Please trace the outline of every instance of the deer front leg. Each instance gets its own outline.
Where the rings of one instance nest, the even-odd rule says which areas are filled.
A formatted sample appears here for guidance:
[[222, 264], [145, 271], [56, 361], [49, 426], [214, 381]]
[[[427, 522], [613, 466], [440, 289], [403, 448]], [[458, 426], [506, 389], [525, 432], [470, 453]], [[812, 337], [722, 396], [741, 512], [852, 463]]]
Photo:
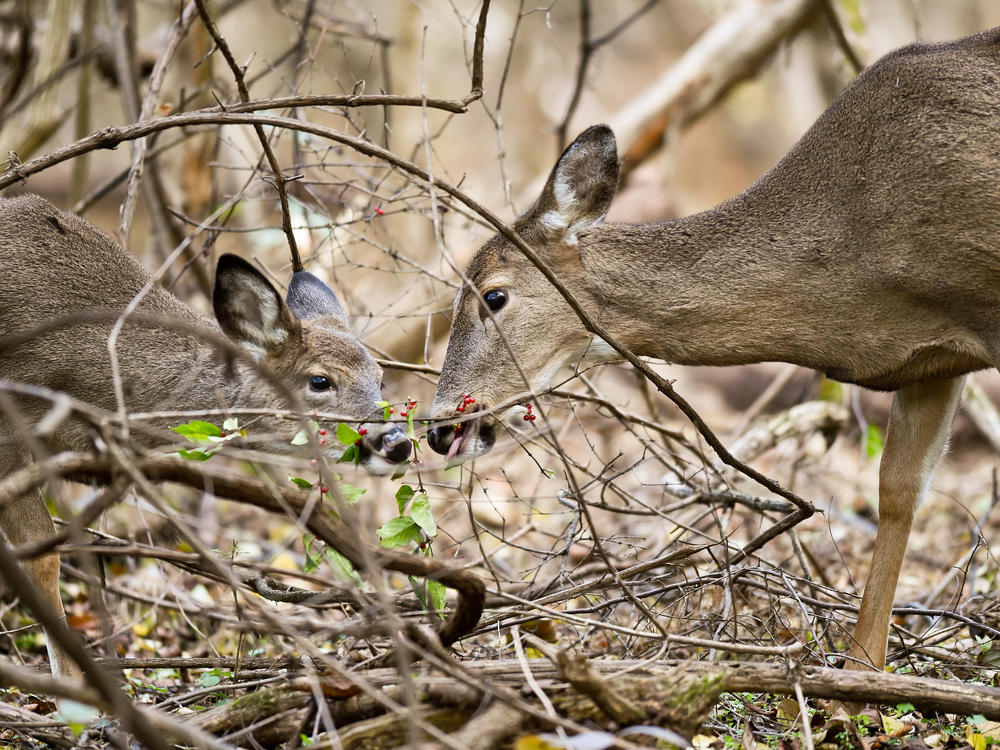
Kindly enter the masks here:
[[943, 451], [964, 380], [964, 377], [909, 385], [898, 390], [893, 398], [879, 473], [879, 523], [868, 577], [846, 667], [851, 669], [884, 668], [891, 608], [916, 506], [926, 492], [932, 472]]
[[[53, 522], [40, 493], [34, 492], [15, 499], [0, 510], [0, 528], [10, 544], [14, 546], [42, 539], [55, 533]], [[22, 565], [31, 578], [35, 581], [61, 617], [65, 617], [64, 610], [59, 591], [60, 559], [58, 553], [51, 553], [32, 559], [23, 561]], [[54, 644], [52, 638], [47, 636], [47, 646], [52, 674], [80, 680], [82, 674], [76, 662]]]

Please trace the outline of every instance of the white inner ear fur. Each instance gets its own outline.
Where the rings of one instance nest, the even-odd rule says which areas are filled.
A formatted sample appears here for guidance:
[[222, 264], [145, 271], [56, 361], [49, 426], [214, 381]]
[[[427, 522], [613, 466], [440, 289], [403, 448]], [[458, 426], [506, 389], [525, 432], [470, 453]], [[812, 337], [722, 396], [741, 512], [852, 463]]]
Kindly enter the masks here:
[[562, 239], [565, 244], [573, 246], [578, 244], [577, 236], [579, 232], [584, 231], [599, 221], [601, 217], [593, 217], [584, 212], [584, 205], [569, 180], [557, 171], [553, 184], [553, 195], [557, 208], [546, 212], [539, 218], [539, 222], [548, 230], [563, 233]]
[[240, 328], [243, 334], [242, 345], [257, 357], [262, 357], [268, 355], [268, 350], [285, 342], [288, 337], [288, 331], [282, 326], [278, 324], [280, 313], [280, 304], [271, 290], [254, 280], [247, 284], [253, 290], [256, 300], [261, 322], [260, 326], [256, 325], [245, 317], [240, 317]]
[[269, 289], [268, 293], [259, 295], [259, 308], [264, 329], [260, 332], [262, 341], [270, 342], [274, 345], [281, 344], [287, 339], [288, 333], [278, 322], [280, 313], [280, 305]]

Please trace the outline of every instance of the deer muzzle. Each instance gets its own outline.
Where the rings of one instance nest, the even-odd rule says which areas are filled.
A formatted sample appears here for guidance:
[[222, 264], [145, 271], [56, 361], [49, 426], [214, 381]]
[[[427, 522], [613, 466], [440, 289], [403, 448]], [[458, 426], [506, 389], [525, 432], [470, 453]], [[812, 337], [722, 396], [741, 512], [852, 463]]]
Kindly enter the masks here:
[[443, 421], [431, 429], [427, 435], [429, 446], [436, 452], [445, 456], [448, 462], [460, 463], [465, 460], [488, 452], [495, 444], [495, 428], [492, 422], [476, 414], [480, 409], [480, 405], [476, 405], [465, 410], [464, 414], [454, 413], [454, 421]]
[[391, 467], [404, 462], [410, 458], [411, 452], [411, 443], [405, 432], [396, 425], [386, 425], [366, 424], [367, 433], [362, 440], [360, 448], [362, 462], [370, 471], [379, 468], [375, 466], [380, 458]]

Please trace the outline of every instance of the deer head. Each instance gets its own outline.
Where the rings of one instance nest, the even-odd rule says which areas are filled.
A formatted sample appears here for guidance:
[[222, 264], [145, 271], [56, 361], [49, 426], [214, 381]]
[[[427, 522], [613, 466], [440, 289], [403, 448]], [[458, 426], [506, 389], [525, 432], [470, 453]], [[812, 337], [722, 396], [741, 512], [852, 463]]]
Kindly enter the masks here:
[[[390, 471], [410, 456], [410, 440], [398, 426], [371, 420], [382, 411], [376, 404], [381, 398], [382, 370], [350, 329], [342, 307], [334, 292], [311, 272], [300, 271], [292, 275], [285, 302], [268, 280], [251, 265], [237, 256], [228, 254], [219, 259], [213, 298], [215, 315], [222, 330], [277, 375], [280, 382], [292, 385], [307, 411], [330, 412], [356, 418], [366, 430], [360, 447], [363, 467], [378, 473]], [[338, 457], [345, 446], [336, 445], [329, 450], [331, 457]]]
[[[487, 452], [493, 447], [498, 428], [515, 422], [526, 410], [512, 401], [544, 391], [561, 371], [615, 358], [613, 349], [587, 331], [565, 300], [534, 265], [499, 233], [478, 250], [466, 269], [466, 282], [455, 300], [451, 333], [432, 411], [433, 418], [456, 417], [455, 422], [438, 425], [428, 433], [429, 444], [437, 452], [459, 460]], [[598, 309], [602, 302], [579, 251], [580, 238], [604, 217], [617, 190], [619, 167], [615, 139], [609, 127], [601, 125], [586, 129], [564, 152], [550, 174], [538, 200], [514, 223], [513, 229], [556, 273], [586, 309]], [[465, 405], [465, 393], [476, 401]], [[505, 406], [498, 414], [486, 413]]]

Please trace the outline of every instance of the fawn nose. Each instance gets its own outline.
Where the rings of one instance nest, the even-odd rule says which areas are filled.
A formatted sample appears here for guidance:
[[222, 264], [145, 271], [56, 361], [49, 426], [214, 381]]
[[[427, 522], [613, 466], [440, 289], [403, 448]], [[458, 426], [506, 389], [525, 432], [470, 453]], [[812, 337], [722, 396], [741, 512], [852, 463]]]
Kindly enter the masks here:
[[398, 427], [393, 427], [382, 435], [381, 440], [380, 453], [389, 461], [393, 463], [401, 463], [409, 459], [411, 451], [411, 444], [409, 439], [405, 433]]

